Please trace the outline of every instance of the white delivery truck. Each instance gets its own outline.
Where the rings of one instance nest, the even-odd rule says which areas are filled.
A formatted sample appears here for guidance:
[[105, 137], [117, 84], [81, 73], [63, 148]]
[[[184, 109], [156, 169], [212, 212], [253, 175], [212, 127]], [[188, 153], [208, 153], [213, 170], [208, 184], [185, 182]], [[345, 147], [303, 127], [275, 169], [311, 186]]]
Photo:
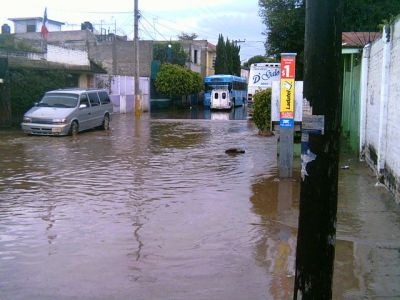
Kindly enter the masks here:
[[272, 88], [272, 81], [280, 80], [280, 63], [253, 63], [250, 67], [249, 77], [248, 82], [248, 102], [250, 105], [253, 101], [253, 97], [256, 92], [260, 90], [264, 90], [268, 88]]
[[233, 103], [231, 99], [230, 98], [230, 94], [228, 89], [224, 89], [213, 89], [211, 92], [211, 101], [210, 108], [213, 110], [228, 110], [232, 108], [233, 107]]

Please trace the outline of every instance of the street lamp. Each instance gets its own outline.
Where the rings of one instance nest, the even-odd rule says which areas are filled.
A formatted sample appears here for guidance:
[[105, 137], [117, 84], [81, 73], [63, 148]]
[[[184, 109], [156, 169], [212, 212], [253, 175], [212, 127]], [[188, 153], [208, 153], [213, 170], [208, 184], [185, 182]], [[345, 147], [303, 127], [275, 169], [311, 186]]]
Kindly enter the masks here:
[[167, 53], [167, 62], [170, 63], [171, 63], [172, 57], [172, 45], [170, 44], [168, 44]]

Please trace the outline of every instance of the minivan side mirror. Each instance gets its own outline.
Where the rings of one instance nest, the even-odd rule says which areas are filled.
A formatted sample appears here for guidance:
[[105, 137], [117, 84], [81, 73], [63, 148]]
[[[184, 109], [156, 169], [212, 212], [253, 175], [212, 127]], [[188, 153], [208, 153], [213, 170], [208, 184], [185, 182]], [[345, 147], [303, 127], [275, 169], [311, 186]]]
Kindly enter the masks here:
[[82, 108], [87, 108], [87, 104], [83, 104], [85, 103], [81, 104], [80, 104], [79, 108], [81, 109]]

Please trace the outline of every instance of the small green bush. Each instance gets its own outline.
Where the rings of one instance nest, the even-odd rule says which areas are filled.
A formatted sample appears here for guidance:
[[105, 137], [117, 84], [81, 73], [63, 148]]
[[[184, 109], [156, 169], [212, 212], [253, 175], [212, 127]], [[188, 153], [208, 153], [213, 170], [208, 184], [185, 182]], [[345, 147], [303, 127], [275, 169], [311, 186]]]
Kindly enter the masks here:
[[271, 116], [271, 88], [265, 90], [257, 92], [254, 96], [253, 111], [253, 120], [260, 132], [264, 132], [270, 130]]

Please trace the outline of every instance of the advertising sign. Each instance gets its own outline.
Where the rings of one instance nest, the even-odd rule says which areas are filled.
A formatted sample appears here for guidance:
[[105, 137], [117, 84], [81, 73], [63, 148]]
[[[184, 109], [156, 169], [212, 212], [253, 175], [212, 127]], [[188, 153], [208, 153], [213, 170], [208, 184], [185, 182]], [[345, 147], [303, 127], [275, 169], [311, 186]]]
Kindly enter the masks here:
[[251, 65], [250, 70], [249, 81], [248, 86], [255, 89], [265, 89], [271, 87], [272, 81], [280, 79], [280, 63], [257, 63]]
[[289, 128], [294, 128], [294, 111], [295, 105], [294, 101], [295, 97], [295, 54], [282, 54], [281, 59], [281, 64], [280, 95], [280, 127]]
[[294, 116], [293, 114], [294, 110], [294, 105], [295, 91], [294, 93], [295, 87], [295, 80], [293, 79], [281, 79], [281, 95], [280, 100], [281, 98], [281, 104], [280, 108], [281, 116], [282, 118], [282, 113], [292, 112], [291, 113], [291, 118], [295, 117]]

